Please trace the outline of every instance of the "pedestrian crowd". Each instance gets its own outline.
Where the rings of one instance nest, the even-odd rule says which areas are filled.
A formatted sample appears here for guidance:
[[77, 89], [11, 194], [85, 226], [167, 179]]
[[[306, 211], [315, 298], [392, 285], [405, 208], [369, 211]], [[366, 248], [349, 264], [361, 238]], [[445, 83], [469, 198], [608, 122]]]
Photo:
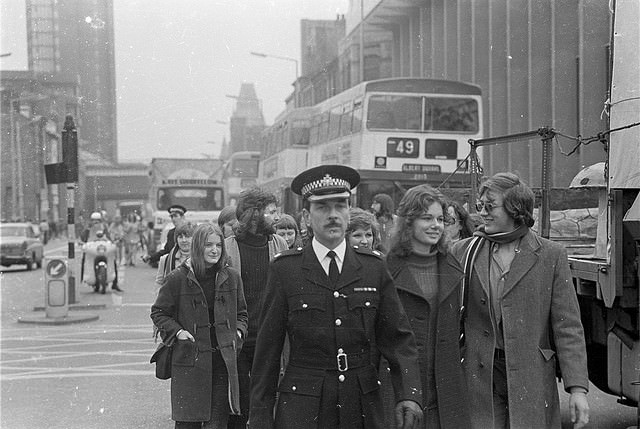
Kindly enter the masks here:
[[[584, 332], [564, 248], [532, 232], [534, 193], [515, 173], [498, 173], [481, 183], [475, 214], [426, 184], [408, 189], [397, 204], [387, 193], [373, 196], [370, 208], [351, 207], [351, 191], [361, 181], [358, 172], [344, 165], [322, 165], [302, 172], [291, 182], [291, 190], [302, 198], [301, 213], [280, 214], [275, 195], [257, 187], [243, 191], [235, 207], [224, 207], [216, 223], [194, 225], [184, 220], [185, 208], [177, 205], [169, 208], [175, 228], [169, 231], [166, 247], [145, 256], [146, 262], [158, 261], [157, 297], [150, 310], [155, 334], [171, 351], [171, 414], [177, 428], [424, 428], [521, 429], [561, 427], [557, 382], [560, 377], [568, 396], [569, 413], [574, 428], [584, 427], [589, 420], [587, 365]], [[141, 231], [131, 232], [118, 218], [108, 230], [113, 237], [124, 237], [123, 256], [128, 262], [127, 236], [140, 237]]]

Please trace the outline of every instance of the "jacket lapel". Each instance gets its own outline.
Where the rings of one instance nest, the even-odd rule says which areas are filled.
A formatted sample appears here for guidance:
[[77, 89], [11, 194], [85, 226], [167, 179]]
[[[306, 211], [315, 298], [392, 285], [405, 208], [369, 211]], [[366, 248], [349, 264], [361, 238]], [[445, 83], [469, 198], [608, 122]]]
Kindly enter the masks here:
[[328, 277], [317, 258], [312, 245], [306, 245], [304, 251], [302, 265], [303, 273], [305, 280], [310, 283], [314, 284], [333, 290]]
[[[360, 271], [362, 266], [361, 262], [357, 259], [355, 255], [355, 251], [348, 245], [345, 254], [345, 259], [343, 263], [342, 269], [335, 289], [339, 290], [361, 279], [361, 275]], [[328, 285], [328, 278], [327, 283]]]
[[529, 231], [522, 239], [520, 243], [519, 250], [516, 254], [511, 264], [508, 275], [506, 276], [503, 296], [510, 292], [513, 288], [522, 278], [538, 261], [540, 244], [533, 232]]

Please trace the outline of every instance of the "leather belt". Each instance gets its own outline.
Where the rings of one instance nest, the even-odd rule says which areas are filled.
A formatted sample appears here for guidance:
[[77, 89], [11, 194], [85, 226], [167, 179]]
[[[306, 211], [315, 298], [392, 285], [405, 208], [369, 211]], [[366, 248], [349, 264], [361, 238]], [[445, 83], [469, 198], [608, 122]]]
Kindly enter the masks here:
[[370, 352], [350, 354], [344, 353], [341, 348], [335, 357], [321, 356], [291, 356], [290, 358], [289, 365], [300, 367], [313, 369], [332, 370], [342, 372], [344, 372], [348, 370], [367, 366], [371, 364]]

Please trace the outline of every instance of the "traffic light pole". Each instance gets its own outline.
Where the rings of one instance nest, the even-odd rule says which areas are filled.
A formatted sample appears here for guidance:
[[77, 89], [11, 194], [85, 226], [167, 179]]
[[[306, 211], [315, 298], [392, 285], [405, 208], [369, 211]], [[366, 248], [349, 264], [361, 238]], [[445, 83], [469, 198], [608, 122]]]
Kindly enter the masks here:
[[67, 114], [62, 132], [63, 156], [63, 163], [67, 172], [66, 177], [67, 217], [68, 255], [69, 260], [68, 271], [68, 282], [69, 304], [73, 304], [77, 303], [76, 299], [75, 280], [74, 272], [75, 264], [75, 189], [78, 178], [78, 154], [77, 131], [73, 119], [71, 115]]

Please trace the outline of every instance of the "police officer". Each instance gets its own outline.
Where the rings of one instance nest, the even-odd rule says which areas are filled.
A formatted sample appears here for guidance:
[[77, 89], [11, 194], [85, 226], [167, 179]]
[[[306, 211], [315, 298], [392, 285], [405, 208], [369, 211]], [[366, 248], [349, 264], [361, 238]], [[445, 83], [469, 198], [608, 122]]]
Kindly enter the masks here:
[[164, 247], [160, 249], [156, 252], [150, 255], [146, 255], [142, 256], [143, 263], [144, 262], [157, 265], [160, 259], [163, 255], [168, 254], [175, 245], [175, 229], [185, 222], [185, 214], [187, 210], [183, 205], [175, 204], [167, 208], [174, 227], [167, 232], [167, 240]]
[[[422, 398], [415, 340], [391, 278], [379, 254], [368, 249], [353, 248], [346, 245], [345, 232], [349, 222], [350, 191], [360, 182], [359, 174], [348, 166], [324, 165], [304, 171], [294, 179], [291, 186], [292, 191], [302, 196], [304, 203], [303, 216], [314, 232], [314, 239], [306, 247], [287, 250], [275, 258], [270, 267], [252, 371], [251, 409], [249, 422], [251, 429], [262, 428], [382, 428], [384, 423], [383, 410], [377, 371], [380, 352], [389, 360], [397, 402], [395, 414], [397, 428], [417, 428], [422, 418], [421, 403]], [[278, 386], [280, 358], [286, 333], [290, 342], [290, 353], [284, 375]], [[277, 389], [279, 396], [274, 415]]]

